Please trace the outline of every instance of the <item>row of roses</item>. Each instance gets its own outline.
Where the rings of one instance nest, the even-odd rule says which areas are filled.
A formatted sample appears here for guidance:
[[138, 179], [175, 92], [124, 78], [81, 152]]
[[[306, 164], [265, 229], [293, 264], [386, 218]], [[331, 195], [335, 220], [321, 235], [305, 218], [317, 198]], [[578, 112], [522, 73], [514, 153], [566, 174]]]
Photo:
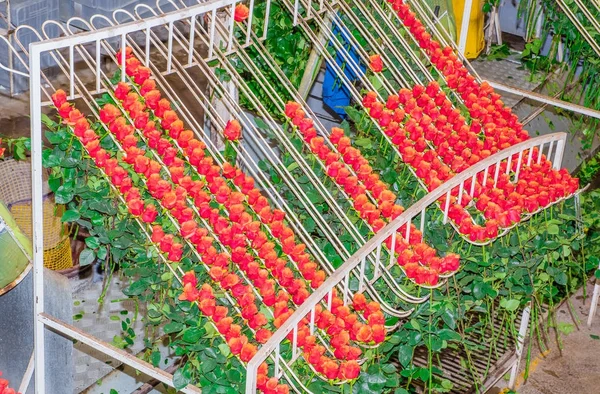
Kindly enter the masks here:
[[[160, 115], [167, 115], [167, 124], [164, 126], [169, 129], [169, 134], [173, 137], [179, 137], [175, 134], [181, 129], [180, 124], [175, 122], [180, 122], [175, 115], [168, 112], [170, 107], [164, 100], [159, 98], [161, 94], [152, 86], [144, 86], [149, 85], [151, 80], [147, 80], [145, 84], [142, 85], [141, 90], [147, 100], [148, 103], [152, 102], [155, 107], [155, 114]], [[177, 125], [174, 131], [172, 126], [173, 124]], [[282, 311], [284, 309], [277, 308], [278, 312]], [[223, 190], [223, 185], [218, 189]], [[228, 191], [225, 191], [224, 195], [227, 195]], [[163, 118], [163, 125], [165, 122], [165, 118]], [[261, 217], [267, 216], [264, 213]], [[263, 207], [262, 211], [267, 207]], [[117, 94], [122, 96], [124, 94]], [[284, 250], [286, 245], [284, 243]]]
[[[216, 305], [212, 290], [208, 284], [203, 285], [202, 289], [195, 294], [194, 288], [197, 284], [194, 273], [189, 271], [184, 277], [183, 285], [185, 289], [181, 299], [193, 298], [195, 302], [199, 301], [199, 307], [203, 313], [210, 317], [219, 331], [223, 335], [233, 354], [237, 354], [242, 361], [249, 361], [256, 352], [256, 346], [249, 343], [248, 338], [242, 334], [242, 327], [231, 323], [234, 319], [226, 317], [228, 308]], [[118, 168], [123, 168], [113, 159], [106, 159], [104, 155], [100, 155], [101, 163], [98, 162], [98, 149], [93, 149], [91, 154], [88, 148], [99, 138], [93, 137], [96, 133], [90, 128], [89, 123], [78, 110], [66, 102], [66, 94], [62, 91], [57, 91], [52, 97], [56, 107], [60, 109], [65, 124], [72, 126], [75, 134], [75, 125], [78, 124], [80, 129], [84, 129], [84, 123], [88, 122], [85, 133], [80, 131], [76, 134], [98, 166], [103, 169], [112, 182], [111, 172]], [[165, 235], [160, 226], [154, 226], [152, 240], [158, 243], [161, 251], [171, 251], [174, 245], [172, 235]], [[113, 183], [126, 197], [133, 190], [138, 190], [130, 186], [130, 181], [118, 186]], [[290, 389], [285, 385], [275, 384], [276, 392], [287, 393]], [[179, 260], [180, 255], [174, 256], [169, 252], [169, 260], [174, 262]], [[140, 212], [132, 211], [128, 204], [129, 211], [135, 216], [139, 216]], [[266, 363], [260, 370], [267, 371]], [[123, 133], [123, 139], [132, 134]], [[133, 191], [134, 194], [139, 195], [139, 191]], [[66, 103], [70, 109], [68, 113]], [[121, 130], [115, 127], [115, 131]], [[172, 261], [170, 257], [176, 257]]]
[[[339, 154], [330, 149], [325, 143], [323, 137], [318, 137], [312, 119], [308, 118], [298, 103], [291, 102], [286, 104], [285, 113], [302, 135], [312, 152], [324, 162], [327, 175], [341, 186], [353, 201], [353, 207], [372, 228], [376, 232], [384, 226], [386, 222], [396, 217], [403, 212], [403, 208], [395, 203], [397, 198], [372, 170], [368, 163], [357, 149], [351, 147], [351, 142], [348, 137], [344, 137], [341, 129], [332, 130], [332, 137], [338, 149]], [[422, 242], [422, 234], [411, 224], [411, 233], [409, 239], [405, 240], [402, 235], [396, 238], [395, 250], [399, 255], [398, 261], [405, 271], [408, 278], [412, 279], [418, 284], [436, 285], [439, 279], [439, 274], [453, 271], [457, 269], [459, 260], [457, 256], [451, 254], [442, 259], [437, 257], [435, 250]], [[345, 163], [354, 169], [358, 176], [352, 175]], [[372, 195], [377, 206], [371, 202], [366, 193], [367, 191]], [[392, 247], [391, 237], [388, 241], [388, 248]]]
[[455, 90], [459, 93], [473, 120], [470, 128], [476, 127], [476, 131], [483, 129], [486, 141], [493, 141], [496, 149], [503, 149], [528, 139], [529, 135], [510, 108], [504, 105], [500, 97], [487, 82], [478, 83], [454, 53], [451, 47], [441, 47], [440, 43], [432, 39], [414, 13], [410, 10], [410, 6], [402, 0], [392, 0], [393, 9], [397, 11], [399, 17], [417, 40], [421, 48], [425, 50], [433, 64], [444, 74], [449, 87]]
[[[270, 269], [274, 269], [273, 264], [277, 264], [277, 266], [285, 266], [285, 262], [280, 259], [274, 260], [277, 255], [273, 252], [274, 244], [266, 241], [266, 236], [263, 232], [248, 231], [247, 235], [252, 241], [254, 245], [259, 247], [259, 257], [266, 258], [271, 255], [274, 258], [267, 260], [265, 265]], [[308, 294], [304, 288], [299, 289], [304, 291], [302, 299], [295, 299], [298, 294], [287, 286], [291, 285], [298, 287], [299, 280], [292, 280], [293, 276], [293, 272], [289, 268], [285, 267], [281, 275], [278, 275], [281, 282], [294, 296], [294, 303], [299, 305]], [[371, 340], [368, 334], [369, 328], [361, 324], [354, 324], [353, 327], [348, 327], [348, 329], [353, 328], [353, 339], [357, 339], [362, 342], [370, 342]], [[279, 327], [283, 320], [281, 319], [282, 315], [293, 312], [288, 310], [286, 304], [281, 305], [282, 301], [279, 296], [275, 306], [275, 318], [276, 316], [275, 326]], [[288, 238], [288, 243], [283, 243], [284, 253], [288, 247], [294, 248], [289, 252], [293, 253], [295, 248]], [[321, 317], [318, 309], [316, 316], [318, 322], [327, 322], [329, 320], [324, 320], [325, 314]], [[265, 207], [260, 212], [259, 216], [263, 217], [270, 212], [267, 210], [265, 215]], [[321, 323], [320, 328], [327, 329], [334, 322], [330, 322], [324, 326]], [[249, 263], [255, 272], [258, 268], [256, 263]], [[384, 333], [381, 327], [374, 327], [375, 332]], [[328, 334], [335, 335], [336, 333], [328, 329]], [[304, 326], [299, 330], [302, 332], [307, 328]], [[224, 186], [220, 186], [219, 190], [222, 190]], [[334, 297], [334, 301], [338, 301], [337, 298]], [[378, 336], [376, 342], [380, 342]], [[380, 318], [384, 319], [382, 313]], [[356, 316], [353, 321], [356, 323]], [[335, 342], [335, 337], [332, 341]], [[230, 216], [232, 211], [230, 209]]]

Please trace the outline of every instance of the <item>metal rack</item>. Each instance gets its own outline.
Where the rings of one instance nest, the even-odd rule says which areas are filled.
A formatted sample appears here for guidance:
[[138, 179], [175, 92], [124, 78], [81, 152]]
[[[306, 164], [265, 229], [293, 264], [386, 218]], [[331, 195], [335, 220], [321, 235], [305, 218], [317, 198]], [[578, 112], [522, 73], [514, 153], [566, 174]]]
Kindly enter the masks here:
[[[439, 198], [465, 188], [465, 182], [481, 173], [497, 172], [501, 163], [513, 157], [525, 158], [529, 154], [529, 161], [519, 159], [519, 166], [528, 165], [534, 148], [545, 153], [556, 169], [560, 167], [566, 139], [566, 133], [558, 133], [531, 139], [495, 154], [457, 175], [414, 204], [369, 240], [361, 235], [303, 156], [294, 150], [284, 128], [268, 112], [229, 61], [234, 56], [245, 65], [278, 108], [283, 111], [284, 104], [248, 56], [247, 48], [254, 48], [288, 92], [315, 121], [315, 126], [321, 135], [330, 134], [316, 119], [300, 95], [278, 67], [262, 43], [268, 31], [268, 22], [260, 30], [252, 25], [254, 1], [250, 1], [250, 14], [243, 37], [239, 42], [235, 37], [232, 14], [238, 0], [210, 0], [188, 8], [174, 0], [158, 0], [157, 7], [162, 14], [156, 14], [149, 6], [139, 5], [133, 13], [121, 10], [114, 11], [112, 20], [102, 15], [94, 16], [88, 21], [73, 17], [65, 25], [48, 20], [40, 33], [25, 25], [15, 30], [15, 42], [29, 58], [24, 60], [14, 49], [14, 56], [27, 68], [28, 73], [13, 72], [30, 78], [34, 226], [34, 259], [36, 379], [36, 392], [44, 394], [44, 332], [51, 329], [84, 343], [168, 385], [173, 385], [173, 376], [129, 354], [94, 338], [44, 312], [43, 268], [42, 189], [42, 108], [49, 105], [50, 96], [54, 90], [53, 81], [43, 73], [40, 58], [49, 53], [68, 82], [69, 99], [83, 100], [92, 113], [97, 113], [93, 97], [111, 90], [107, 68], [101, 64], [104, 56], [108, 58], [113, 70], [120, 67], [122, 81], [126, 78], [124, 57], [116, 60], [115, 53], [128, 47], [152, 70], [158, 84], [171, 100], [181, 102], [180, 94], [168, 84], [167, 77], [177, 77], [187, 85], [194, 105], [201, 107], [210, 123], [222, 128], [226, 121], [211, 104], [210, 98], [193, 77], [195, 71], [205, 73], [210, 90], [220, 95], [223, 105], [243, 123], [247, 139], [273, 167], [346, 262], [336, 270], [306, 231], [292, 208], [276, 193], [270, 180], [259, 168], [247, 148], [243, 145], [237, 148], [239, 160], [277, 207], [287, 212], [292, 227], [329, 276], [281, 327], [247, 365], [246, 393], [256, 393], [256, 376], [259, 365], [266, 360], [273, 360], [276, 371], [300, 393], [307, 390], [292, 370], [301, 353], [297, 351], [295, 335], [291, 342], [292, 358], [284, 361], [279, 350], [287, 335], [297, 331], [300, 320], [309, 317], [313, 328], [316, 305], [329, 305], [335, 288], [346, 300], [354, 294], [364, 292], [381, 303], [386, 314], [402, 318], [412, 314], [412, 305], [424, 302], [429, 297], [411, 294], [409, 288], [391, 274], [394, 250], [387, 251], [385, 242], [389, 237], [410, 236], [410, 223], [423, 227]], [[389, 9], [374, 1], [301, 1], [281, 0], [295, 22], [311, 40], [316, 50], [335, 71], [356, 101], [361, 99], [360, 92], [328, 52], [319, 33], [324, 36], [357, 74], [363, 87], [374, 91], [375, 86], [360, 70], [360, 63], [368, 62], [368, 52], [350, 39], [359, 51], [358, 59], [352, 58], [342, 42], [332, 31], [331, 22], [342, 29], [354, 28], [374, 43], [381, 40], [376, 48], [389, 65], [393, 78], [376, 77], [386, 93], [444, 77], [423, 62], [422, 53], [411, 48], [414, 43], [399, 35], [400, 50], [388, 35], [400, 23]], [[229, 73], [236, 88], [251, 99], [259, 115], [271, 129], [279, 146], [290, 151], [294, 160], [305, 173], [314, 189], [327, 201], [336, 217], [361, 248], [352, 255], [337, 238], [328, 221], [320, 214], [251, 118], [243, 110], [210, 66], [215, 61]], [[205, 139], [205, 127], [186, 106], [181, 106], [181, 116], [199, 138], [206, 140], [209, 150], [219, 164], [224, 161], [213, 141]], [[413, 2], [413, 6], [425, 20], [431, 32], [442, 42], [454, 46], [446, 33], [435, 26], [432, 11], [424, 4]], [[596, 111], [520, 91], [515, 93], [592, 116], [600, 115]], [[18, 39], [18, 30], [33, 30], [40, 40], [26, 49]], [[386, 302], [377, 289], [377, 284], [383, 284], [393, 291], [396, 302]], [[528, 322], [528, 316], [524, 314], [516, 347], [518, 356]], [[46, 33], [49, 26], [58, 26], [63, 37], [52, 37]], [[373, 25], [375, 34], [362, 26], [359, 18], [366, 18]], [[90, 31], [75, 34], [74, 23], [83, 24]], [[201, 392], [197, 387], [189, 386], [182, 391], [188, 393]], [[145, 11], [156, 15], [144, 19], [139, 16]], [[230, 16], [224, 21], [217, 17], [218, 12]], [[499, 90], [507, 90], [505, 86], [495, 85]], [[92, 77], [93, 84], [87, 82], [88, 75]], [[267, 0], [267, 15], [271, 1]], [[442, 214], [447, 219], [447, 207]], [[465, 9], [471, 9], [469, 0]]]

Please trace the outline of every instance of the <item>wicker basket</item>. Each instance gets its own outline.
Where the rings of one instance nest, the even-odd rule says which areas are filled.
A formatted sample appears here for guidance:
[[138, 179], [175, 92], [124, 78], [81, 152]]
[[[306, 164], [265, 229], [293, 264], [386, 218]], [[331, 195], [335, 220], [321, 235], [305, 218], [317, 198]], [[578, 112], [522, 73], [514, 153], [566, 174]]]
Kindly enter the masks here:
[[[32, 239], [31, 166], [30, 161], [0, 160], [0, 199], [8, 208], [22, 232]], [[62, 214], [65, 210], [64, 206], [55, 204], [47, 183], [47, 174], [44, 174], [43, 193], [44, 257], [44, 266], [53, 270], [61, 270], [73, 267], [73, 261], [70, 247], [69, 228], [61, 222]]]

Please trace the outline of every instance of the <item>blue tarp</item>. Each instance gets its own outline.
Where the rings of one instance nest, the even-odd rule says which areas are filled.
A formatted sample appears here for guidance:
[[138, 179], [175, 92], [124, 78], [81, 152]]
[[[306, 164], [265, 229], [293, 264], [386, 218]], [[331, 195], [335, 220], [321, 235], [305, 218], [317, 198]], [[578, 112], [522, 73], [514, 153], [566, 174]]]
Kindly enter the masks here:
[[[328, 62], [326, 66], [322, 92], [323, 102], [335, 112], [343, 119], [347, 116], [343, 107], [350, 105], [351, 97], [349, 89], [343, 83], [330, 63]], [[357, 80], [358, 76], [352, 69], [356, 69], [356, 64], [358, 64], [361, 74], [365, 72], [366, 68], [364, 64], [359, 64], [359, 59], [355, 49], [352, 46], [349, 39], [349, 32], [346, 30], [341, 31], [334, 21], [333, 33], [340, 36], [346, 50], [342, 53], [337, 52], [335, 56], [335, 61], [342, 69], [347, 78], [351, 81]], [[350, 59], [354, 67], [347, 64]]]

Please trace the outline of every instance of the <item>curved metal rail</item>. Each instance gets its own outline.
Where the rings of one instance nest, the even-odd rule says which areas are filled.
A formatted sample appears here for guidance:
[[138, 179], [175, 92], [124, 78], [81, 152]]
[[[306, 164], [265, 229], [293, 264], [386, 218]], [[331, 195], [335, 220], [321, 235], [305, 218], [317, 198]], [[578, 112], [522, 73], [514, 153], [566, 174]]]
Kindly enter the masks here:
[[[535, 147], [541, 151], [556, 141], [566, 141], [566, 133], [555, 133], [539, 137], [520, 143], [495, 154], [474, 165], [467, 170], [457, 175], [424, 197], [391, 222], [365, 244], [348, 260], [327, 279], [288, 319], [270, 339], [266, 344], [262, 346], [247, 367], [246, 394], [252, 394], [256, 392], [256, 375], [259, 365], [274, 353], [277, 362], [281, 360], [280, 348], [286, 340], [286, 336], [292, 331], [296, 332], [301, 320], [310, 316], [312, 330], [314, 322], [315, 307], [324, 300], [330, 299], [335, 288], [341, 285], [350, 290], [348, 286], [350, 276], [358, 277], [358, 287], [352, 290], [357, 293], [362, 292], [365, 280], [364, 274], [368, 261], [367, 257], [375, 255], [381, 249], [387, 238], [405, 227], [408, 236], [411, 221], [426, 220], [428, 214], [427, 210], [445, 195], [448, 202], [452, 192], [464, 188], [465, 182], [481, 173], [486, 173], [494, 169], [503, 161], [517, 155], [522, 157], [527, 152], [532, 152]], [[296, 354], [297, 348], [294, 334], [291, 343], [292, 354]], [[372, 269], [379, 269], [380, 262], [376, 259], [376, 266]], [[292, 359], [288, 364], [292, 364], [296, 360]], [[520, 162], [521, 168], [525, 162]]]

